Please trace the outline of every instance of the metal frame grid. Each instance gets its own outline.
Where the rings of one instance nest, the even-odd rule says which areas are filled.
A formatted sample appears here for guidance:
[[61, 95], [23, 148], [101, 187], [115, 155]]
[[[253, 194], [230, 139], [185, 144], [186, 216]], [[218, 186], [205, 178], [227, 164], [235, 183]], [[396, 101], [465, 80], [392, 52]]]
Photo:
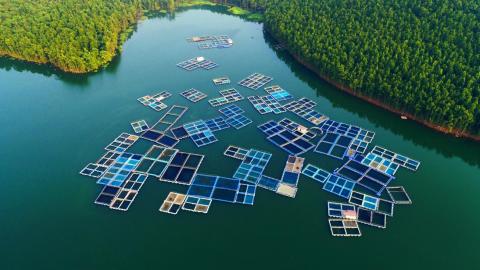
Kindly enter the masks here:
[[315, 138], [317, 134], [311, 131], [306, 127], [297, 123], [292, 120], [287, 118], [283, 118], [282, 120], [278, 121], [278, 124], [282, 126], [296, 134], [296, 135], [301, 136], [307, 139], [307, 140], [311, 140]]
[[385, 214], [366, 209], [358, 207], [357, 210], [357, 221], [364, 224], [380, 228], [386, 228], [386, 216]]
[[214, 84], [217, 85], [223, 85], [231, 83], [231, 80], [227, 77], [226, 76], [224, 77], [214, 78], [213, 81]]
[[389, 160], [377, 155], [373, 153], [369, 153], [362, 159], [361, 163], [378, 170], [393, 176], [396, 172], [398, 169], [400, 165]]
[[109, 207], [111, 209], [125, 211], [127, 211], [137, 196], [141, 188], [147, 179], [147, 175], [141, 173], [133, 172], [125, 182], [121, 189], [118, 192], [113, 199]]
[[228, 146], [224, 153], [225, 156], [233, 158], [240, 160], [244, 160], [249, 151], [250, 150], [246, 149], [232, 145], [231, 145], [229, 146]]
[[228, 124], [238, 130], [252, 123], [252, 120], [242, 114], [238, 114], [230, 117], [225, 120]]
[[378, 207], [376, 211], [377, 212], [382, 213], [388, 216], [393, 216], [394, 208], [394, 202], [383, 199], [380, 198], [379, 200]]
[[249, 88], [253, 90], [256, 90], [261, 87], [265, 85], [273, 80], [273, 78], [267, 76], [259, 73], [253, 73], [239, 82], [237, 83], [240, 85]]
[[145, 106], [149, 107], [155, 110], [156, 111], [160, 111], [168, 107], [167, 105], [162, 102], [164, 100], [172, 95], [172, 94], [167, 91], [163, 91], [156, 94], [143, 96], [137, 99], [137, 100]]
[[257, 186], [268, 190], [276, 192], [280, 183], [280, 180], [267, 176], [266, 176], [262, 174], [260, 178], [259, 178], [257, 182]]
[[246, 182], [254, 184], [258, 181], [271, 158], [272, 155], [270, 153], [259, 151], [254, 149], [250, 149], [245, 158], [235, 172], [233, 178], [243, 180]]
[[237, 195], [239, 191], [240, 184], [240, 180], [236, 179], [218, 176], [203, 174], [197, 174], [193, 180], [187, 192], [187, 195], [219, 201], [227, 202], [231, 203], [235, 203], [237, 199]]
[[189, 39], [189, 42], [193, 42], [198, 44], [198, 48], [201, 49], [223, 48], [228, 48], [232, 46], [233, 46], [233, 40], [227, 36], [225, 35], [221, 35], [217, 36], [213, 36], [197, 37], [193, 37], [196, 39]]
[[347, 199], [350, 197], [351, 193], [352, 192], [355, 185], [355, 182], [349, 180], [339, 176], [335, 175], [330, 175], [330, 176], [326, 181], [323, 187], [324, 190], [341, 197]]
[[267, 135], [267, 139], [275, 145], [287, 152], [291, 155], [299, 155], [307, 152], [312, 149], [315, 145], [311, 143], [307, 140], [295, 133], [278, 124], [276, 121], [271, 120], [267, 122], [258, 126], [261, 131]]
[[170, 162], [178, 151], [177, 149], [163, 147], [157, 145], [153, 145], [146, 153], [144, 157], [140, 163], [135, 170], [137, 172], [141, 172], [151, 176], [159, 177], [163, 174], [167, 167]]
[[352, 156], [356, 153], [364, 153], [371, 142], [375, 136], [374, 132], [363, 129], [357, 126], [352, 125], [328, 119], [323, 123], [320, 127], [322, 131], [331, 133], [340, 134], [352, 138], [352, 141], [348, 148], [349, 148], [348, 155]]
[[221, 116], [218, 116], [218, 117], [207, 120], [205, 120], [205, 123], [209, 128], [212, 132], [218, 131], [226, 129], [230, 127], [231, 126], [227, 123], [225, 118]]
[[307, 166], [303, 169], [302, 174], [318, 182], [323, 183], [329, 178], [331, 174], [328, 172], [311, 164], [307, 164]]
[[400, 154], [394, 152], [380, 146], [375, 146], [371, 152], [381, 157], [397, 164], [405, 168], [410, 170], [415, 171], [419, 168], [420, 164], [420, 161], [414, 160], [410, 158]]
[[307, 109], [296, 113], [299, 117], [300, 117], [317, 126], [326, 121], [330, 118], [329, 117], [323, 114], [312, 109]]
[[182, 207], [185, 201], [187, 195], [183, 194], [174, 192], [170, 192], [164, 201], [159, 209], [160, 212], [176, 215]]
[[355, 205], [343, 203], [333, 202], [328, 202], [327, 206], [328, 214], [329, 217], [344, 219], [348, 219], [355, 220], [357, 219], [357, 214]]
[[145, 131], [141, 136], [142, 138], [153, 142], [167, 147], [173, 147], [177, 144], [178, 144], [179, 140], [160, 131], [152, 129]]
[[347, 154], [348, 148], [351, 143], [352, 138], [344, 135], [328, 132], [320, 139], [314, 151], [314, 152], [324, 154], [328, 156], [342, 160]]
[[116, 160], [114, 164], [112, 164], [104, 174], [98, 179], [96, 183], [99, 184], [109, 186], [115, 186], [120, 187], [124, 182], [127, 178], [130, 173], [135, 170], [144, 156], [136, 154], [128, 153], [122, 153]]
[[272, 86], [271, 86], [264, 88], [265, 91], [275, 99], [278, 101], [284, 101], [288, 100], [293, 99], [293, 97], [290, 93], [279, 86], [278, 85], [274, 85]]
[[247, 98], [254, 107], [260, 114], [264, 114], [273, 112], [274, 114], [278, 114], [286, 112], [286, 111], [280, 103], [271, 96], [269, 95], [265, 95], [267, 96], [251, 96], [247, 97]]
[[189, 136], [188, 132], [184, 129], [183, 125], [178, 127], [170, 129], [170, 131], [173, 135], [173, 136], [179, 140], [181, 140], [185, 138], [188, 138]]
[[387, 192], [391, 199], [395, 204], [412, 204], [412, 201], [403, 186], [391, 186], [393, 187], [388, 187], [386, 188]]
[[332, 236], [351, 237], [359, 237], [361, 236], [361, 232], [359, 227], [357, 221], [353, 220], [335, 219], [329, 219], [329, 224]]
[[[165, 132], [169, 130], [185, 113], [188, 109], [188, 108], [183, 106], [173, 105], [152, 127], [160, 131]], [[163, 127], [161, 128], [158, 126], [162, 125]]]
[[355, 191], [352, 191], [349, 201], [350, 203], [364, 208], [367, 209], [375, 211], [378, 209], [379, 202], [379, 198], [374, 197], [366, 194]]
[[191, 102], [195, 103], [207, 97], [208, 96], [204, 93], [196, 89], [192, 88], [190, 89], [182, 92], [179, 94]]
[[394, 177], [363, 164], [356, 160], [350, 159], [340, 168], [336, 170], [335, 174], [341, 175], [354, 181], [358, 184], [372, 191], [379, 196], [380, 196], [383, 191], [388, 184], [394, 179]]
[[249, 205], [253, 205], [254, 203], [255, 196], [256, 192], [256, 184], [240, 183], [239, 189], [236, 198], [236, 203], [246, 204]]
[[208, 100], [209, 104], [214, 107], [216, 107], [231, 103], [242, 100], [245, 98], [234, 88], [229, 88], [231, 89], [227, 89], [219, 91], [221, 97], [219, 97], [212, 99]]
[[133, 135], [126, 133], [122, 133], [117, 137], [108, 145], [104, 148], [104, 149], [108, 151], [112, 151], [122, 153], [124, 152], [136, 142], [139, 138], [139, 136]]
[[139, 120], [137, 121], [131, 122], [130, 124], [135, 133], [138, 133], [136, 134], [143, 132], [148, 129], [149, 129], [149, 127], [145, 120]]
[[302, 114], [305, 111], [309, 109], [311, 109], [317, 105], [316, 102], [304, 97], [301, 98], [290, 102], [284, 105], [284, 107], [285, 109], [294, 113], [298, 115], [298, 114]]
[[182, 207], [183, 210], [194, 212], [203, 213], [208, 213], [212, 200], [193, 196], [187, 196], [184, 203]]
[[94, 203], [100, 205], [109, 206], [116, 195], [120, 189], [120, 187], [104, 186], [95, 200]]
[[80, 172], [81, 175], [87, 176], [95, 178], [100, 178], [107, 170], [109, 166], [95, 163], [88, 163]]
[[96, 164], [108, 166], [112, 165], [115, 161], [121, 154], [120, 152], [111, 151], [107, 151], [103, 156], [98, 159], [95, 163]]
[[290, 185], [296, 187], [298, 184], [299, 178], [303, 168], [304, 160], [306, 159], [294, 156], [289, 156], [287, 160], [282, 174], [281, 181], [282, 183]]
[[170, 161], [168, 165], [159, 178], [160, 181], [186, 185], [190, 185], [203, 161], [204, 155], [182, 152], [176, 152], [174, 156]]
[[185, 124], [183, 126], [189, 135], [189, 136], [198, 148], [215, 142], [218, 141], [214, 134], [203, 120], [199, 120], [197, 121]]
[[208, 70], [216, 67], [219, 65], [214, 62], [210, 60], [206, 59], [202, 57], [194, 57], [196, 58], [189, 59], [181, 62], [177, 64], [177, 66], [188, 71], [192, 71], [201, 68]]
[[231, 105], [226, 106], [218, 110], [221, 113], [225, 116], [227, 117], [231, 117], [235, 115], [243, 114], [245, 111], [236, 105], [235, 104], [231, 104]]

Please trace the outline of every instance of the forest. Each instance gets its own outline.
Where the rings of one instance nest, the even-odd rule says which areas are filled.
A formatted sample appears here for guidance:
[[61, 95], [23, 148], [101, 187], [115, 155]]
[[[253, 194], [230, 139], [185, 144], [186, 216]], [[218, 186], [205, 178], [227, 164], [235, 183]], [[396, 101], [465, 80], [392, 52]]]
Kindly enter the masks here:
[[411, 114], [418, 118], [452, 129], [480, 135], [480, 2], [472, 0], [455, 1], [441, 0], [435, 1], [413, 0], [406, 1], [390, 0], [361, 1], [357, 0], [268, 0], [265, 9], [265, 26], [275, 37], [284, 42], [292, 53], [299, 56], [326, 76], [349, 87], [354, 91], [375, 99], [391, 107]]
[[[237, 6], [263, 14], [265, 29], [286, 45], [289, 51], [307, 62], [323, 75], [350, 88], [355, 92], [375, 99], [395, 109], [411, 114], [420, 119], [443, 126], [448, 129], [480, 135], [480, 12], [480, 3], [474, 0], [452, 1], [448, 0], [426, 1], [375, 0], [371, 1], [349, 0], [211, 0], [220, 4]], [[130, 28], [147, 10], [173, 10], [175, 6], [196, 1], [180, 0], [68, 0], [61, 1], [41, 0], [0, 0], [0, 54], [28, 61], [51, 64], [65, 71], [79, 73], [94, 71], [107, 64], [121, 48]]]

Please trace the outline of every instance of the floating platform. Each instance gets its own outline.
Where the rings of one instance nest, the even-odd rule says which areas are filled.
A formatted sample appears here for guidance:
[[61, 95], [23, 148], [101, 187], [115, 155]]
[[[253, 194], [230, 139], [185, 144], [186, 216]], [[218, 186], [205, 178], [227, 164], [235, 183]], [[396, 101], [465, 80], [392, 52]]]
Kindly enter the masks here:
[[151, 129], [146, 131], [141, 135], [142, 138], [167, 147], [174, 147], [179, 141], [179, 140], [158, 130]]
[[190, 185], [198, 170], [204, 158], [204, 155], [183, 152], [177, 151], [159, 178], [158, 180], [172, 183], [186, 185]]
[[380, 196], [384, 190], [394, 178], [394, 177], [385, 173], [365, 165], [356, 160], [350, 159], [340, 168], [336, 170], [336, 174], [341, 175], [356, 182], [358, 184], [368, 189], [376, 194]]
[[197, 147], [201, 147], [215, 142], [218, 141], [212, 131], [203, 120], [200, 120], [193, 122], [182, 125], [187, 132], [192, 141], [194, 142]]
[[181, 126], [177, 127], [170, 130], [172, 134], [173, 134], [176, 139], [181, 140], [189, 137], [189, 135], [188, 133], [183, 126]]
[[405, 190], [403, 186], [393, 186], [391, 187], [387, 187], [386, 189], [392, 201], [396, 204], [412, 204], [412, 200], [410, 198], [408, 194]]
[[281, 183], [280, 182], [275, 193], [292, 198], [295, 198], [297, 192], [297, 188], [287, 184]]
[[257, 184], [257, 186], [274, 192], [277, 192], [280, 184], [280, 180], [272, 177], [267, 176], [262, 174], [262, 176], [258, 179]]
[[132, 171], [134, 171], [142, 159], [143, 157], [142, 155], [129, 153], [122, 153], [115, 161], [113, 165], [111, 165], [102, 177], [97, 180], [97, 184], [108, 186], [121, 187], [124, 182]]
[[353, 220], [341, 219], [329, 219], [329, 223], [332, 236], [353, 237], [359, 237], [361, 236], [361, 232], [359, 227], [357, 221]]
[[250, 149], [247, 154], [245, 158], [235, 172], [233, 178], [242, 180], [248, 183], [256, 184], [258, 180], [261, 176], [263, 172], [271, 158], [272, 155], [270, 153], [259, 151], [254, 149]]
[[311, 164], [309, 164], [303, 169], [302, 174], [320, 183], [325, 183], [325, 182], [331, 175], [330, 173]]
[[168, 107], [167, 105], [162, 102], [173, 94], [167, 91], [162, 91], [162, 92], [152, 95], [148, 95], [138, 98], [137, 100], [145, 106], [149, 107], [155, 110], [156, 111], [160, 111]]
[[173, 105], [152, 127], [162, 132], [166, 132], [167, 131], [176, 124], [177, 121], [185, 114], [188, 109], [188, 108], [183, 106]]
[[316, 106], [316, 102], [313, 101], [304, 97], [298, 100], [292, 101], [284, 105], [285, 109], [294, 113], [298, 116], [317, 126], [329, 119], [327, 116], [312, 109]]
[[353, 139], [344, 135], [337, 134], [335, 133], [327, 132], [320, 140], [315, 148], [314, 152], [320, 153], [338, 159], [343, 160], [347, 153], [350, 145]]
[[167, 197], [164, 201], [159, 209], [160, 212], [176, 215], [182, 207], [186, 199], [186, 195], [184, 194], [174, 192], [170, 192]]
[[204, 93], [196, 89], [192, 88], [191, 89], [181, 92], [180, 95], [184, 97], [188, 100], [194, 103], [198, 102], [207, 97], [208, 96]]
[[295, 135], [300, 136], [308, 140], [310, 140], [314, 139], [317, 135], [317, 133], [304, 126], [297, 123], [290, 119], [286, 118], [284, 118], [278, 122], [278, 124], [289, 130], [295, 134]]
[[242, 114], [238, 114], [230, 117], [225, 120], [228, 124], [238, 130], [252, 123], [252, 120]]
[[273, 80], [273, 78], [267, 76], [259, 73], [254, 73], [237, 83], [240, 85], [249, 88], [253, 90], [256, 90], [267, 84]]
[[224, 77], [214, 78], [213, 81], [214, 84], [217, 85], [221, 85], [230, 84], [231, 82], [231, 80], [227, 77], [226, 76]]
[[205, 123], [209, 129], [213, 132], [223, 130], [229, 128], [230, 126], [227, 122], [225, 118], [221, 116], [219, 116], [214, 118], [206, 120], [205, 119]]
[[286, 112], [286, 111], [281, 104], [270, 95], [265, 95], [267, 96], [251, 96], [247, 97], [247, 98], [257, 111], [261, 114], [271, 113], [278, 114]]
[[232, 88], [228, 89], [219, 91], [219, 92], [221, 96], [213, 99], [208, 100], [211, 106], [216, 107], [224, 105], [238, 101], [243, 100], [244, 98], [236, 89]]
[[241, 108], [234, 104], [233, 104], [226, 106], [218, 110], [221, 113], [227, 117], [231, 117], [236, 115], [243, 114], [245, 111], [241, 109]]
[[281, 181], [284, 184], [290, 185], [293, 187], [297, 187], [299, 178], [302, 170], [304, 161], [306, 159], [294, 156], [289, 156], [288, 158], [282, 174]]
[[400, 165], [384, 158], [373, 153], [369, 153], [362, 159], [361, 163], [370, 167], [378, 170], [388, 174], [394, 176]]
[[224, 155], [230, 157], [240, 160], [244, 160], [246, 157], [249, 151], [250, 150], [242, 148], [235, 146], [231, 145], [225, 150]]
[[275, 100], [279, 102], [288, 100], [293, 99], [293, 97], [290, 93], [279, 86], [278, 85], [275, 85], [264, 88], [264, 89], [268, 94], [272, 96]]
[[214, 62], [209, 60], [208, 60], [203, 57], [199, 56], [201, 57], [197, 57], [178, 63], [177, 66], [183, 69], [188, 71], [192, 71], [201, 68], [207, 70], [213, 69], [219, 65]]
[[324, 190], [341, 197], [347, 199], [349, 199], [354, 187], [356, 183], [352, 181], [342, 177], [335, 175], [330, 175], [330, 176], [326, 181], [323, 187]]
[[153, 145], [146, 153], [138, 166], [135, 170], [137, 172], [141, 172], [146, 174], [146, 175], [155, 177], [159, 178], [163, 174], [173, 158], [178, 151], [177, 149], [163, 147], [157, 145]]
[[361, 223], [375, 227], [382, 228], [386, 228], [386, 216], [385, 214], [362, 208], [357, 208], [357, 220], [360, 224]]
[[200, 213], [204, 213], [204, 214], [208, 213], [212, 200], [208, 199], [201, 198], [193, 196], [187, 196], [184, 203], [182, 207], [183, 210]]
[[127, 133], [123, 133], [116, 138], [108, 145], [104, 148], [105, 150], [110, 151], [117, 152], [121, 153], [124, 152], [136, 142], [140, 137], [135, 135], [132, 135]]
[[275, 145], [279, 147], [284, 150], [291, 155], [299, 155], [309, 151], [315, 146], [300, 135], [291, 131], [280, 125], [276, 121], [271, 120], [257, 127], [263, 132], [263, 133], [267, 135], [267, 139]]
[[141, 133], [149, 129], [149, 127], [145, 120], [139, 120], [131, 123], [131, 126], [135, 133]]
[[145, 174], [135, 172], [131, 174], [122, 187], [115, 196], [109, 206], [110, 209], [125, 211], [127, 211], [137, 196], [139, 192], [147, 178], [147, 175]]
[[379, 156], [397, 164], [412, 171], [416, 171], [419, 167], [420, 166], [420, 162], [394, 152], [380, 146], [375, 146], [371, 153], [375, 154]]
[[203, 49], [222, 48], [229, 48], [233, 45], [233, 41], [229, 36], [225, 35], [220, 35], [216, 36], [204, 36], [194, 37], [187, 39], [187, 41], [197, 43], [199, 49]]
[[95, 178], [99, 178], [107, 171], [108, 167], [108, 166], [95, 163], [90, 163], [80, 171], [81, 176], [82, 175], [87, 176]]
[[329, 217], [344, 219], [356, 220], [357, 218], [356, 208], [354, 205], [350, 204], [334, 202], [328, 202], [327, 206], [328, 214]]

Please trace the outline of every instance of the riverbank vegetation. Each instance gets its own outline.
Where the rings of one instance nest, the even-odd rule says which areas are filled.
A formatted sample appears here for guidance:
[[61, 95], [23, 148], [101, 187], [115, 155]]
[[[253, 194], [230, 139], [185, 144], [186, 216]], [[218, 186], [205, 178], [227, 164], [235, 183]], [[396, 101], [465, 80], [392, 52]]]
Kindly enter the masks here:
[[297, 0], [269, 0], [266, 7], [265, 16], [265, 26], [295, 54], [314, 66], [321, 73], [363, 95], [374, 98], [394, 108], [450, 129], [480, 134], [480, 16], [478, 12], [480, 5], [478, 1], [468, 0], [459, 2], [453, 1], [375, 1]]

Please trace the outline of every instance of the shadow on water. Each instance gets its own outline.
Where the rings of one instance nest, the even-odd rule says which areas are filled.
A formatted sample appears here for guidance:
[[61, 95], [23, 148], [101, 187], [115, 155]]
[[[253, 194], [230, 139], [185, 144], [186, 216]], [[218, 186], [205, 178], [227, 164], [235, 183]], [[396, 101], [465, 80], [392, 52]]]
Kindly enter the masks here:
[[311, 88], [316, 90], [318, 96], [324, 97], [331, 103], [333, 107], [340, 108], [354, 114], [388, 130], [415, 144], [435, 151], [448, 158], [453, 157], [458, 157], [471, 165], [480, 167], [480, 147], [479, 143], [470, 140], [457, 138], [437, 132], [412, 121], [402, 121], [398, 120], [398, 116], [394, 114], [377, 107], [373, 106], [337, 89], [321, 79], [313, 72], [298, 62], [285, 50], [275, 50], [273, 47], [279, 43], [270, 35], [264, 31], [264, 37], [265, 41], [271, 49], [275, 51], [276, 55], [287, 65], [297, 78], [308, 84]]

